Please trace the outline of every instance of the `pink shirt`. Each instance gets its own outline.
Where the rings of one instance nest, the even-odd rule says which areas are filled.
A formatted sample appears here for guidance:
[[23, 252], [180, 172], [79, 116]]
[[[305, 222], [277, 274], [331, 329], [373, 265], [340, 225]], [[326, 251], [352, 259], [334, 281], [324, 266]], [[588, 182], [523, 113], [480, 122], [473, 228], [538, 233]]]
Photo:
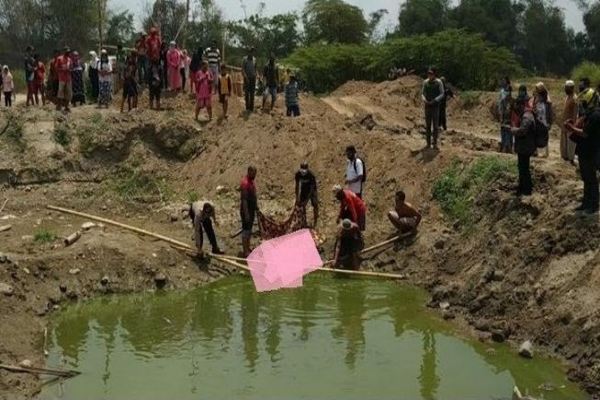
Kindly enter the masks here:
[[175, 49], [169, 49], [167, 53], [167, 60], [169, 68], [175, 68], [179, 69], [181, 57], [179, 50]]
[[196, 93], [197, 97], [202, 98], [210, 98], [212, 94], [212, 89], [211, 82], [213, 81], [213, 77], [211, 71], [209, 70], [205, 72], [200, 69], [196, 74]]

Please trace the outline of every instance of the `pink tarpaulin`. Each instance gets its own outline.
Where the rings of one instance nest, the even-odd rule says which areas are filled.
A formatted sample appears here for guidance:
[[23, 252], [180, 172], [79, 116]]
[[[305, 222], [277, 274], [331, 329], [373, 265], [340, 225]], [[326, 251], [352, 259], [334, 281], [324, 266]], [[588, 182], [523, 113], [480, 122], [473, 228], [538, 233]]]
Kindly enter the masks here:
[[304, 229], [264, 242], [251, 253], [247, 260], [257, 292], [270, 291], [285, 288], [292, 288], [301, 287], [303, 282], [303, 276], [320, 268], [323, 264], [309, 229]]

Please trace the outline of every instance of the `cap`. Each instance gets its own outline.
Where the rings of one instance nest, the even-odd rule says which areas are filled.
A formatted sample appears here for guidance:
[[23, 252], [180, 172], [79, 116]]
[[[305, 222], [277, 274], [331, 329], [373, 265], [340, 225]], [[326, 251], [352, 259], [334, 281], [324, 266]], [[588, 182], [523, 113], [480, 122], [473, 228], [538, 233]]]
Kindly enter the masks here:
[[575, 87], [575, 82], [572, 80], [567, 80], [565, 83], [565, 87]]
[[102, 49], [101, 52], [101, 54], [108, 54], [106, 49]]
[[341, 225], [342, 229], [346, 230], [350, 230], [352, 227], [352, 221], [351, 221], [348, 219], [344, 219], [343, 221], [342, 219]]
[[302, 162], [300, 166], [300, 169], [308, 170], [308, 163], [306, 162]]

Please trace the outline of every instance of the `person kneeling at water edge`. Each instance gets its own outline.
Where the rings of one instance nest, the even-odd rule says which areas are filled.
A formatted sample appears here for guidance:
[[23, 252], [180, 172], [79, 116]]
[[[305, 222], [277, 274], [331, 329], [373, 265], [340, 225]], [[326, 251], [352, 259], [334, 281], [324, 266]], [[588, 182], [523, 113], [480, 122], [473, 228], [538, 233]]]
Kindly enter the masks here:
[[194, 240], [199, 254], [203, 254], [203, 231], [205, 231], [212, 248], [212, 253], [217, 255], [224, 254], [220, 249], [218, 245], [212, 222], [214, 221], [215, 225], [217, 225], [215, 210], [213, 205], [209, 202], [196, 201], [190, 205], [189, 214], [193, 224], [194, 232]]
[[391, 222], [398, 230], [400, 234], [404, 234], [409, 233], [416, 234], [418, 225], [420, 224], [422, 217], [418, 210], [409, 203], [405, 201], [406, 197], [405, 193], [401, 190], [395, 193], [395, 210], [388, 213], [388, 217]]
[[347, 219], [345, 219], [341, 222], [339, 231], [336, 239], [335, 256], [334, 258], [335, 262], [335, 268], [342, 266], [346, 269], [356, 270], [360, 266], [359, 252], [363, 249], [364, 244], [360, 228], [357, 224]]

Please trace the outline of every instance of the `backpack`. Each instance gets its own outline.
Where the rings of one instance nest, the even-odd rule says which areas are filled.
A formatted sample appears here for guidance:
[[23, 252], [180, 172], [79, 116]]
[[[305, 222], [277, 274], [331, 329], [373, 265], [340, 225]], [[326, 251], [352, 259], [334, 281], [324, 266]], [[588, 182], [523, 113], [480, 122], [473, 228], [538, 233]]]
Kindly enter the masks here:
[[367, 167], [365, 162], [364, 159], [356, 157], [356, 158], [353, 164], [356, 174], [357, 172], [356, 160], [361, 160], [361, 161], [363, 165], [363, 173], [361, 181], [362, 183], [366, 182], [367, 178]]

